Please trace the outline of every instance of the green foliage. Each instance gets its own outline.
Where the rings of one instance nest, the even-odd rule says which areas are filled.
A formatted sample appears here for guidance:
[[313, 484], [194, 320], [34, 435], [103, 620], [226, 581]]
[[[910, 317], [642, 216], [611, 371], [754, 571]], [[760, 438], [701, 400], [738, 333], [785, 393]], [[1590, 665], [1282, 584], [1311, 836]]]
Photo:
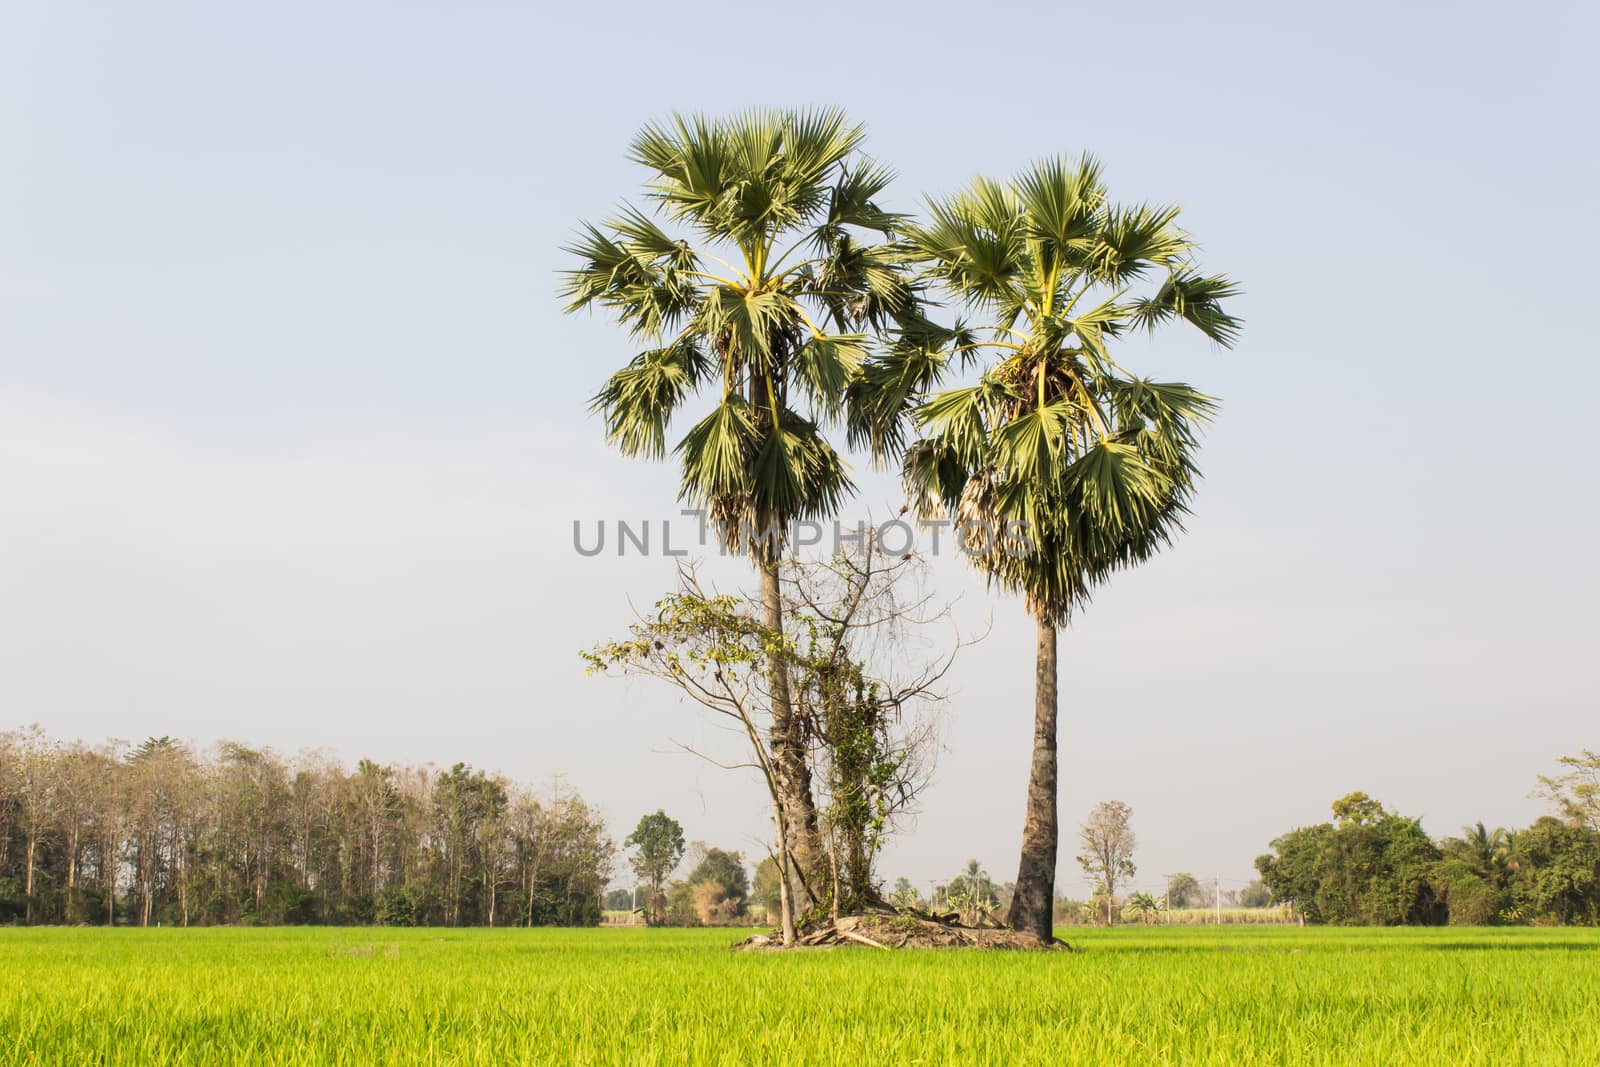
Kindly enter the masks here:
[[1181, 909], [1196, 905], [1201, 897], [1200, 887], [1195, 877], [1187, 872], [1179, 872], [1169, 877], [1166, 892], [1168, 906], [1173, 909]]
[[1388, 812], [1365, 795], [1356, 792], [1334, 803], [1335, 823], [1297, 829], [1271, 842], [1275, 853], [1258, 858], [1256, 865], [1274, 900], [1291, 902], [1308, 922], [1341, 925], [1392, 925], [1443, 921], [1446, 913], [1431, 875], [1442, 854], [1417, 821]]
[[27, 901], [22, 883], [14, 878], [0, 876], [0, 924], [11, 923], [21, 920], [25, 914]]
[[1540, 791], [1555, 804], [1567, 821], [1595, 833], [1600, 833], [1600, 752], [1585, 750], [1577, 757], [1562, 757], [1559, 761], [1567, 770], [1559, 776], [1539, 776]]
[[317, 922], [320, 913], [319, 898], [309, 889], [288, 880], [278, 879], [269, 884], [263, 900], [262, 917], [264, 921], [276, 924], [305, 925]]
[[1583, 826], [1571, 824], [1546, 816], [1517, 835], [1514, 854], [1516, 874], [1510, 885], [1513, 905], [1526, 919], [1561, 923], [1600, 923], [1600, 837]]
[[1122, 909], [1122, 914], [1125, 919], [1143, 922], [1148, 924], [1158, 919], [1162, 908], [1161, 902], [1151, 893], [1139, 892], [1129, 896]]
[[877, 205], [890, 173], [860, 152], [864, 131], [835, 111], [752, 111], [727, 118], [677, 117], [639, 132], [630, 154], [650, 175], [645, 191], [656, 217], [630, 204], [602, 225], [585, 225], [567, 250], [579, 263], [566, 274], [563, 292], [569, 311], [603, 307], [645, 347], [603, 385], [593, 402], [613, 443], [627, 456], [663, 457], [670, 424], [696, 394], [710, 393], [713, 409], [678, 441], [682, 497], [712, 514], [725, 545], [750, 547], [761, 559], [778, 559], [788, 522], [831, 515], [853, 488], [844, 463], [823, 434], [830, 423], [870, 428], [875, 418], [855, 410], [876, 401], [857, 390], [880, 334], [904, 348], [925, 349], [919, 338], [938, 332], [921, 318], [905, 259], [891, 238], [903, 219]]
[[408, 927], [423, 925], [428, 910], [427, 903], [417, 891], [407, 886], [397, 885], [387, 887], [378, 894], [374, 910], [374, 918], [379, 926]]
[[1273, 841], [1274, 853], [1260, 857], [1256, 864], [1275, 901], [1289, 901], [1309, 923], [1374, 925], [1443, 922], [1459, 926], [1520, 922], [1564, 924], [1600, 924], [1600, 836], [1578, 822], [1544, 817], [1525, 830], [1488, 829], [1481, 821], [1435, 846], [1416, 821], [1390, 813], [1364, 794], [1356, 792], [1334, 803], [1336, 823], [1300, 828]]
[[1436, 866], [1433, 876], [1447, 911], [1449, 924], [1453, 926], [1477, 926], [1493, 924], [1501, 920], [1509, 904], [1509, 894], [1489, 880], [1471, 864], [1459, 859], [1446, 858]]
[[958, 876], [951, 880], [940, 895], [936, 905], [958, 912], [963, 922], [975, 924], [991, 915], [998, 909], [999, 899], [990, 875], [977, 859], [970, 859]]
[[1381, 821], [1387, 814], [1379, 803], [1360, 791], [1345, 795], [1332, 803], [1331, 807], [1336, 825], [1372, 826]]
[[922, 902], [918, 891], [908, 878], [902, 877], [897, 878], [891, 897], [890, 903], [898, 910], [907, 910], [920, 907]]
[[692, 886], [709, 883], [718, 886], [729, 897], [741, 900], [749, 895], [749, 880], [740, 854], [716, 848], [709, 848], [700, 862], [687, 877], [686, 882]]
[[[983, 330], [958, 331], [960, 365], [984, 364], [978, 382], [928, 396], [913, 412], [923, 438], [906, 451], [902, 469], [908, 493], [922, 515], [949, 515], [958, 523], [981, 523], [984, 534], [966, 537], [970, 555], [999, 586], [1025, 595], [1038, 617], [1061, 624], [1111, 572], [1151, 557], [1176, 534], [1194, 486], [1198, 426], [1210, 417], [1215, 402], [1187, 385], [1132, 377], [1112, 358], [1110, 342], [1139, 329], [1183, 319], [1220, 344], [1232, 344], [1240, 324], [1221, 307], [1238, 289], [1223, 276], [1202, 277], [1193, 263], [1193, 244], [1175, 222], [1177, 209], [1121, 206], [1111, 202], [1097, 163], [1087, 156], [1078, 161], [1045, 160], [1005, 183], [982, 179], [952, 196], [930, 202], [928, 224], [906, 226], [906, 242], [935, 283], [986, 320]], [[1132, 290], [1145, 278], [1153, 284], [1142, 296]], [[954, 363], [932, 370], [936, 380]]]
[[666, 877], [681, 861], [686, 848], [681, 825], [659, 809], [656, 813], [644, 815], [623, 843], [624, 847], [635, 849], [631, 863], [636, 874], [650, 886], [649, 913], [659, 921], [662, 909], [661, 890]]
[[758, 864], [754, 875], [752, 897], [765, 911], [770, 918], [778, 916], [781, 904], [780, 871], [776, 859], [769, 855]]

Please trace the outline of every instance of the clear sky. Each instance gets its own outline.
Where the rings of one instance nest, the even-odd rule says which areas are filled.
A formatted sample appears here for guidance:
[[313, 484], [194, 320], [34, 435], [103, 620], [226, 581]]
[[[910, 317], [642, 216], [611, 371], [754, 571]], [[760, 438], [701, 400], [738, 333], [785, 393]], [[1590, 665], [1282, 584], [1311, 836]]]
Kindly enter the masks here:
[[[1173, 552], [1106, 589], [1063, 640], [1064, 884], [1079, 888], [1071, 830], [1098, 799], [1133, 805], [1143, 884], [1178, 869], [1242, 880], [1270, 838], [1361, 788], [1443, 834], [1470, 820], [1523, 824], [1541, 811], [1527, 792], [1558, 755], [1600, 745], [1594, 673], [1597, 518], [1591, 436], [1600, 386], [1587, 258], [1597, 245], [1596, 18], [1590, 4], [822, 4], [767, 10], [643, 4], [82, 4], [58, 0], [0, 7], [0, 728], [38, 721], [59, 736], [229, 738], [394, 761], [463, 760], [538, 783], [557, 775], [604, 807], [620, 837], [643, 811], [666, 807], [694, 838], [745, 849], [767, 829], [754, 783], [660, 750], [707, 734], [694, 714], [645, 684], [584, 678], [577, 653], [671, 584], [670, 560], [575, 557], [571, 520], [673, 515], [674, 472], [614, 455], [585, 400], [631, 352], [624, 334], [601, 317], [563, 318], [554, 294], [564, 239], [639, 187], [623, 148], [636, 127], [669, 111], [833, 103], [869, 125], [871, 150], [899, 171], [894, 205], [1053, 153], [1097, 153], [1119, 198], [1178, 201], [1211, 266], [1241, 280], [1247, 333], [1233, 352], [1175, 335], [1128, 352], [1129, 362], [1223, 397], [1190, 532]], [[1014, 878], [1031, 729], [1032, 631], [1018, 602], [990, 596], [952, 560], [934, 582], [992, 635], [957, 666], [936, 787], [884, 869], [925, 882], [977, 856], [998, 878]], [[895, 507], [894, 481], [864, 473], [857, 515]]]

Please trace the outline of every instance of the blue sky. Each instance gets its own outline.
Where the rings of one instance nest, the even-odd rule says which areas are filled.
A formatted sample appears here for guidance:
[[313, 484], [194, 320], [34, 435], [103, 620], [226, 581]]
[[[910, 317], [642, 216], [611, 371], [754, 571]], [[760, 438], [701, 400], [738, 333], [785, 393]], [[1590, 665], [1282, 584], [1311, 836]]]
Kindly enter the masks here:
[[[869, 149], [896, 168], [895, 206], [1046, 154], [1094, 151], [1119, 197], [1179, 202], [1208, 264], [1242, 281], [1246, 335], [1231, 353], [1177, 335], [1135, 344], [1128, 360], [1224, 398], [1191, 531], [1174, 551], [1104, 591], [1063, 643], [1064, 823], [1111, 796], [1134, 805], [1143, 882], [1178, 868], [1242, 879], [1269, 838], [1358, 787], [1446, 832], [1466, 821], [1525, 822], [1541, 809], [1526, 793], [1559, 754], [1600, 745], [1591, 673], [1597, 508], [1589, 436], [1598, 379], [1584, 259], [1598, 234], [1593, 9], [1570, 5], [1026, 5], [810, 5], [803, 14], [635, 5], [12, 4], [0, 19], [0, 726], [39, 721], [58, 735], [227, 737], [390, 760], [463, 759], [535, 782], [559, 775], [606, 808], [620, 836], [639, 813], [665, 805], [695, 837], [746, 849], [765, 830], [754, 785], [657, 750], [706, 735], [693, 714], [647, 686], [583, 678], [576, 654], [670, 584], [670, 561], [575, 558], [571, 520], [673, 515], [673, 473], [611, 454], [584, 401], [630, 349], [604, 318], [562, 316], [553, 291], [576, 221], [603, 216], [640, 184], [623, 148], [637, 127], [674, 109], [723, 112], [755, 105], [837, 104], [870, 127]], [[887, 873], [931, 879], [976, 855], [1000, 878], [1013, 876], [1028, 752], [1032, 634], [1018, 604], [990, 596], [954, 561], [934, 567], [935, 587], [993, 635], [962, 658], [942, 720], [946, 751], [918, 825], [887, 857]], [[893, 480], [864, 471], [858, 514], [895, 507]]]

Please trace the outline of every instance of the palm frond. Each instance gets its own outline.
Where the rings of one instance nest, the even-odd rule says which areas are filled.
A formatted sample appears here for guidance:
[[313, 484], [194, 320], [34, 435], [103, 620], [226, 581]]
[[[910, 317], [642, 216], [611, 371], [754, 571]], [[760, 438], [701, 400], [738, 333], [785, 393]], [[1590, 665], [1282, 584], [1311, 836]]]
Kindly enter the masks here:
[[685, 339], [674, 345], [642, 352], [625, 367], [611, 376], [591, 403], [591, 411], [604, 416], [608, 438], [626, 455], [657, 459], [664, 456], [666, 430], [672, 415], [707, 373], [709, 362], [692, 340]]

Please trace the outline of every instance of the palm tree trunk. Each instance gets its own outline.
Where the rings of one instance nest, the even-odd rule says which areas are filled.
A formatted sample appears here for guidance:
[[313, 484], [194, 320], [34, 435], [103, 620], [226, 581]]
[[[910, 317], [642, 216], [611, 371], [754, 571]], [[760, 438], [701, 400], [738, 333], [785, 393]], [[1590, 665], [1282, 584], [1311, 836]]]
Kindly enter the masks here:
[[[768, 658], [772, 706], [770, 741], [780, 816], [784, 819], [790, 850], [796, 861], [796, 885], [791, 886], [791, 897], [798, 905], [811, 895], [807, 885], [814, 883], [820, 851], [817, 822], [801, 725], [794, 714], [786, 659], [781, 654], [773, 653]], [[764, 554], [758, 559], [764, 628], [776, 633], [783, 634], [783, 615], [779, 577], [779, 560]]]
[[1055, 624], [1038, 612], [1037, 625], [1036, 688], [1034, 746], [1028, 787], [1026, 812], [1018, 876], [1008, 922], [1015, 930], [1030, 933], [1047, 942], [1053, 937], [1052, 918], [1058, 834], [1057, 741], [1057, 633]]

